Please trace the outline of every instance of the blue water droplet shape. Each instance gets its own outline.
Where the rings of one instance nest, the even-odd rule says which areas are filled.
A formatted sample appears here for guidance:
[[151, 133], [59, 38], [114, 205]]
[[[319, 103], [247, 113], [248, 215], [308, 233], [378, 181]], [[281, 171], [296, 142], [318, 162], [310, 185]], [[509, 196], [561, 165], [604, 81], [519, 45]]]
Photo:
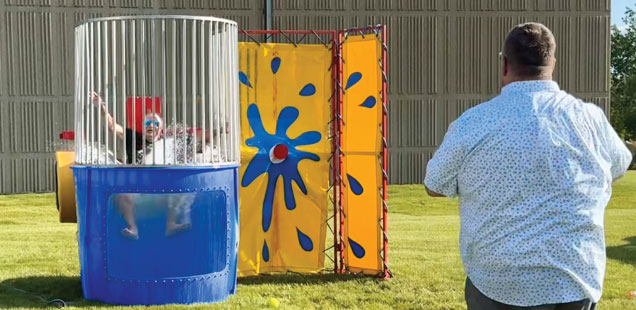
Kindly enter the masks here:
[[346, 85], [345, 90], [348, 89], [353, 86], [361, 80], [362, 76], [363, 75], [359, 72], [353, 72], [349, 77]]
[[313, 243], [311, 239], [297, 228], [297, 234], [299, 243], [302, 249], [308, 252], [312, 251], [313, 249]]
[[252, 88], [252, 85], [251, 85], [247, 76], [244, 72], [240, 71], [239, 74], [239, 81], [243, 84], [251, 88]]
[[299, 94], [302, 96], [310, 96], [315, 94], [316, 90], [315, 86], [313, 84], [309, 83], [302, 88]]
[[365, 254], [366, 251], [365, 250], [362, 246], [350, 238], [348, 238], [348, 241], [351, 249], [355, 257], [359, 258], [363, 258]]
[[352, 176], [348, 174], [347, 175], [348, 180], [349, 184], [349, 187], [354, 194], [356, 195], [360, 195], [362, 194], [364, 190], [362, 186], [359, 181]]
[[368, 108], [372, 108], [375, 106], [376, 102], [376, 100], [374, 96], [369, 96], [364, 100], [362, 104], [359, 105], [362, 107]]
[[272, 59], [271, 64], [271, 69], [274, 75], [275, 74], [276, 74], [279, 69], [281, 63], [281, 59], [278, 57], [276, 57]]
[[267, 262], [269, 261], [269, 251], [268, 246], [265, 240], [264, 243], [262, 251], [262, 256], [264, 261]]

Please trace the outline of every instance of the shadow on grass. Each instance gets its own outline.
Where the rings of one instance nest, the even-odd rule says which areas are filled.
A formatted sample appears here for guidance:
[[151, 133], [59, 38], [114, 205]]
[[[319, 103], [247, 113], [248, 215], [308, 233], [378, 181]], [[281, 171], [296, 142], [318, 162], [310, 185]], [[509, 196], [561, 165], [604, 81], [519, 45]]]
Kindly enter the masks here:
[[309, 285], [344, 282], [360, 280], [367, 281], [377, 279], [372, 277], [348, 274], [309, 274], [287, 273], [280, 274], [277, 274], [253, 276], [244, 278], [238, 278], [238, 285], [250, 285], [273, 284], [292, 284]]
[[608, 258], [618, 260], [624, 263], [630, 264], [636, 266], [636, 236], [634, 236], [623, 239], [629, 243], [623, 245], [607, 247], [606, 250], [607, 256]]
[[31, 308], [41, 308], [60, 307], [64, 302], [67, 306], [92, 307], [101, 303], [87, 301], [82, 298], [82, 291], [79, 277], [57, 276], [35, 276], [33, 277], [28, 277], [8, 279], [0, 282], [0, 309]]
[[[34, 276], [28, 277], [6, 279], [0, 283], [0, 309], [19, 309], [23, 308], [48, 309], [63, 305], [60, 300], [68, 306], [84, 308], [89, 308], [101, 305], [106, 306], [110, 305], [84, 300], [79, 277], [57, 276]], [[307, 275], [303, 274], [287, 273], [285, 274], [263, 275], [238, 279], [238, 285], [281, 284], [315, 285], [351, 281], [374, 281], [375, 278], [355, 275], [324, 274]]]

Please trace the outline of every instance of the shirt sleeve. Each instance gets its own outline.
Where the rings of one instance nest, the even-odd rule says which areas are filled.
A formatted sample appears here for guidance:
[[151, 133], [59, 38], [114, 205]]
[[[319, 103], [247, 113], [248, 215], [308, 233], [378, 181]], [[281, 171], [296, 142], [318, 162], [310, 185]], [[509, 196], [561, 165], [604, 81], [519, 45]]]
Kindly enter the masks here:
[[458, 175], [464, 160], [466, 147], [461, 139], [462, 138], [457, 120], [450, 125], [442, 143], [432, 158], [427, 165], [426, 174], [424, 182], [426, 187], [432, 191], [452, 198], [458, 196]]
[[612, 179], [615, 180], [623, 176], [629, 167], [632, 161], [632, 155], [624, 141], [618, 135], [609, 122], [600, 108], [599, 108], [600, 120], [603, 133], [602, 138], [604, 136], [611, 166], [610, 170]]
[[609, 123], [606, 120], [608, 129], [607, 131], [608, 139], [610, 143], [609, 148], [611, 159], [611, 171], [612, 179], [617, 179], [623, 176], [626, 172], [630, 165], [632, 161], [632, 155], [628, 148], [626, 144], [618, 135]]

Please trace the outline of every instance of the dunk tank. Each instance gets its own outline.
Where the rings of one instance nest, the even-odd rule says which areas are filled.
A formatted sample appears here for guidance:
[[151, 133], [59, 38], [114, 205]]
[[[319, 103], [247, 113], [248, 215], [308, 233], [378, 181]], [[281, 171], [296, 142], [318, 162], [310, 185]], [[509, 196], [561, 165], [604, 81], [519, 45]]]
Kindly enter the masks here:
[[205, 17], [138, 16], [94, 19], [84, 22], [75, 28], [76, 79], [75, 108], [75, 163], [72, 168], [76, 189], [79, 251], [82, 290], [85, 298], [115, 304], [153, 304], [211, 302], [222, 301], [235, 292], [238, 237], [238, 208], [239, 126], [237, 26], [233, 21]]
[[[139, 16], [88, 20], [76, 28], [76, 59], [75, 130], [73, 135], [75, 151], [57, 152], [59, 221], [78, 222], [82, 288], [85, 298], [116, 304], [149, 304], [219, 302], [236, 292], [236, 278], [287, 272], [310, 274], [326, 272], [375, 276], [386, 279], [392, 277], [388, 264], [387, 201], [388, 166], [387, 135], [387, 34], [384, 26], [339, 30], [238, 30], [235, 22], [216, 18], [177, 16]], [[70, 167], [69, 154], [74, 154], [74, 184], [65, 184]], [[75, 187], [76, 200], [69, 198], [68, 187]]]

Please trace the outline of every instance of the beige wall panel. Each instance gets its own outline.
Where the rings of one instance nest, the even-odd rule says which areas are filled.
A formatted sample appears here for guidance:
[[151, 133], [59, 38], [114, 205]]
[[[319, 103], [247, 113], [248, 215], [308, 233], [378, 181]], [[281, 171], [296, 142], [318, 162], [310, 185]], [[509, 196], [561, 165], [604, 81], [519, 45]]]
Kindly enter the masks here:
[[[389, 121], [390, 183], [419, 183], [423, 179], [427, 162], [441, 142], [449, 124], [466, 110], [495, 96], [500, 90], [500, 67], [498, 55], [508, 30], [514, 25], [526, 21], [539, 21], [552, 28], [557, 40], [557, 67], [555, 78], [562, 88], [609, 111], [609, 55], [610, 0], [277, 0], [273, 0], [274, 15], [272, 20], [274, 29], [337, 29], [379, 24], [388, 25], [389, 71]], [[73, 28], [82, 19], [104, 16], [150, 14], [208, 15], [236, 20], [242, 29], [263, 29], [265, 1], [241, 0], [0, 0], [0, 193], [53, 191], [52, 152], [60, 130], [73, 130]]]

